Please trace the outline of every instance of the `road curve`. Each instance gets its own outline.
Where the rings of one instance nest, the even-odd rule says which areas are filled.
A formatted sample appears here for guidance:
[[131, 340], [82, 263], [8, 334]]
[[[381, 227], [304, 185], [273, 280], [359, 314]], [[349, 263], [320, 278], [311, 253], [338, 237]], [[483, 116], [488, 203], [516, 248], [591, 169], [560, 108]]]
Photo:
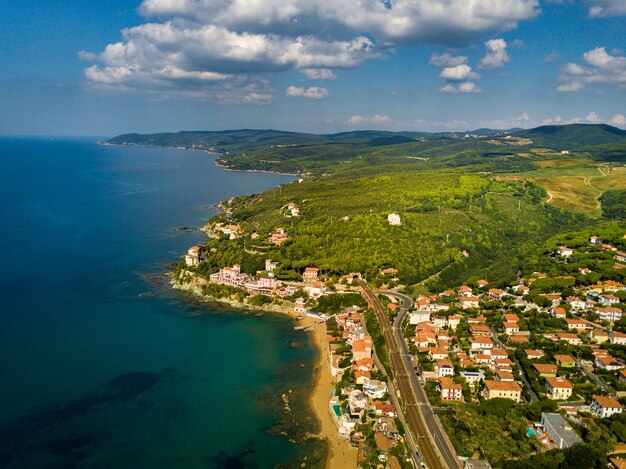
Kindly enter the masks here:
[[385, 340], [397, 388], [404, 405], [404, 410], [409, 427], [421, 450], [421, 456], [429, 469], [436, 469], [459, 468], [460, 464], [446, 436], [429, 404], [425, 393], [419, 382], [411, 364], [409, 352], [401, 332], [402, 321], [413, 303], [409, 297], [392, 292], [384, 294], [392, 294], [402, 301], [403, 305], [392, 327], [384, 307], [376, 295], [362, 280], [360, 284], [362, 294], [375, 312]]

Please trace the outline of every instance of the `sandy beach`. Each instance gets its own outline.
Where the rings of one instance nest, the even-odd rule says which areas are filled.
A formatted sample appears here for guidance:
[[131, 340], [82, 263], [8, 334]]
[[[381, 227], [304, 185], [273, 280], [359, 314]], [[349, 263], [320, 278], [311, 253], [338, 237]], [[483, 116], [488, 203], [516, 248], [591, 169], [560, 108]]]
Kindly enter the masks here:
[[320, 424], [319, 436], [327, 440], [329, 444], [329, 452], [325, 467], [329, 469], [346, 468], [356, 468], [357, 448], [351, 446], [346, 438], [340, 437], [337, 427], [329, 409], [329, 402], [335, 382], [334, 378], [331, 374], [326, 338], [327, 332], [325, 323], [311, 318], [306, 318], [299, 325], [307, 326], [311, 333], [315, 345], [318, 349], [320, 356], [317, 364], [315, 385], [310, 397], [310, 404]]

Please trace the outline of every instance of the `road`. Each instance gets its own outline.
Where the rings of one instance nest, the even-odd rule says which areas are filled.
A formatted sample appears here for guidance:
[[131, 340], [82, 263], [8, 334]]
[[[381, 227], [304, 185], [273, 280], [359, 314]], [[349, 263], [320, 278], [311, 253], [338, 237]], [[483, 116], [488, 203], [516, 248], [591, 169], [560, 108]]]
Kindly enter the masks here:
[[397, 390], [404, 405], [404, 410], [409, 431], [413, 434], [421, 450], [420, 454], [429, 469], [459, 468], [460, 464], [444, 432], [429, 403], [425, 392], [419, 382], [411, 364], [409, 351], [402, 335], [401, 325], [412, 303], [411, 299], [395, 292], [386, 293], [401, 299], [404, 306], [399, 312], [393, 327], [390, 322], [385, 309], [376, 295], [362, 280], [360, 284], [362, 294], [374, 310], [381, 328], [385, 341], [393, 372]]

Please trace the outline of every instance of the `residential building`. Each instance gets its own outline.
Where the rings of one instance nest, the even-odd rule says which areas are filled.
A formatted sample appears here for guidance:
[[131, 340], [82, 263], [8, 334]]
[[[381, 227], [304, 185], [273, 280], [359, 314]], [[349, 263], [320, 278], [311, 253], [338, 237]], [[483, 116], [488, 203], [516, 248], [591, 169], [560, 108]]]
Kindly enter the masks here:
[[618, 322], [622, 317], [622, 312], [620, 309], [612, 307], [607, 307], [605, 308], [596, 308], [596, 311], [599, 315], [600, 320], [612, 322]]
[[503, 315], [503, 321], [508, 322], [519, 322], [519, 318], [516, 314], [508, 313]]
[[553, 364], [545, 364], [533, 363], [532, 367], [536, 374], [541, 377], [555, 377], [557, 373], [557, 365]]
[[573, 249], [570, 248], [565, 246], [559, 246], [557, 253], [562, 257], [570, 257], [573, 253]]
[[319, 269], [312, 267], [307, 267], [304, 272], [303, 274], [303, 278], [304, 282], [309, 283], [314, 283], [318, 281], [318, 275]]
[[480, 371], [464, 371], [459, 373], [459, 375], [465, 379], [468, 384], [472, 385], [476, 383], [480, 382], [480, 380], [484, 380], [485, 378], [484, 372]]
[[197, 267], [201, 260], [200, 258], [202, 247], [201, 245], [197, 245], [189, 248], [187, 253], [184, 257], [186, 265], [190, 267]]
[[567, 333], [560, 333], [560, 332], [556, 334], [555, 335], [556, 340], [561, 340], [566, 342], [570, 344], [571, 345], [582, 345], [582, 341], [579, 336], [575, 334]]
[[462, 316], [458, 315], [450, 315], [452, 316], [448, 316], [447, 321], [448, 319], [448, 326], [451, 330], [455, 330], [458, 326], [461, 320]]
[[504, 323], [503, 324], [503, 330], [505, 334], [511, 335], [516, 333], [520, 331], [520, 329], [517, 322], [506, 322]]
[[504, 382], [512, 382], [514, 381], [514, 377], [512, 373], [508, 371], [496, 371], [495, 376], [496, 380]]
[[267, 272], [271, 272], [278, 268], [279, 264], [278, 262], [275, 262], [270, 259], [266, 259], [265, 262], [265, 269]]
[[554, 307], [550, 309], [550, 314], [555, 317], [565, 319], [566, 317], [566, 312], [565, 308], [561, 307]]
[[567, 296], [566, 301], [574, 310], [582, 310], [586, 308], [586, 301], [583, 300], [576, 297], [568, 297]]
[[529, 360], [539, 359], [540, 358], [544, 356], [544, 352], [541, 350], [525, 349], [524, 352]]
[[598, 302], [606, 306], [611, 306], [616, 304], [620, 302], [620, 299], [616, 296], [612, 294], [605, 294], [598, 296]]
[[474, 336], [486, 336], [486, 337], [490, 336], [490, 329], [487, 325], [481, 324], [470, 324], [469, 329], [470, 333]]
[[437, 359], [434, 365], [434, 369], [439, 377], [448, 376], [454, 376], [454, 367], [452, 363], [449, 359]]
[[447, 377], [440, 377], [439, 382], [440, 396], [442, 400], [447, 401], [463, 401], [462, 385], [454, 383], [451, 378]]
[[465, 296], [459, 298], [460, 307], [463, 309], [469, 309], [478, 308], [479, 306], [479, 298], [474, 296]]
[[371, 398], [374, 399], [382, 399], [388, 391], [387, 384], [384, 382], [370, 379], [363, 384], [363, 392]]
[[565, 319], [568, 329], [573, 330], [585, 330], [589, 327], [586, 321], [579, 319]]
[[548, 391], [548, 395], [550, 399], [557, 400], [567, 400], [572, 394], [573, 390], [573, 386], [566, 378], [562, 377], [546, 377], [546, 386]]
[[597, 330], [593, 329], [595, 330], [590, 331], [589, 336], [590, 340], [594, 342], [595, 343], [600, 344], [609, 341], [609, 334], [607, 331], [603, 331]]
[[400, 215], [396, 213], [392, 213], [387, 216], [389, 225], [394, 226], [399, 226], [402, 224]]
[[418, 310], [420, 311], [413, 312], [409, 314], [409, 323], [413, 325], [420, 324], [418, 323], [426, 322], [430, 321], [431, 317], [431, 315], [430, 311], [424, 310]]
[[569, 447], [582, 442], [581, 438], [577, 434], [568, 422], [558, 413], [542, 413], [541, 419], [541, 423], [546, 431], [554, 442], [556, 447], [562, 449]]
[[592, 400], [590, 408], [592, 412], [601, 418], [605, 418], [617, 413], [621, 413], [623, 409], [620, 403], [616, 400], [607, 396], [593, 395]]
[[569, 355], [561, 355], [557, 354], [553, 356], [557, 362], [558, 366], [560, 366], [566, 368], [570, 368], [576, 366], [576, 362], [574, 358]]
[[619, 370], [624, 368], [624, 364], [615, 358], [609, 355], [604, 356], [596, 356], [594, 361], [595, 367], [605, 370], [612, 371]]
[[471, 340], [471, 349], [474, 350], [487, 350], [493, 348], [493, 343], [491, 339], [487, 337], [477, 337]]
[[626, 334], [618, 332], [619, 331], [610, 331], [609, 334], [609, 339], [612, 344], [625, 345], [626, 345]]
[[483, 394], [486, 399], [499, 398], [506, 398], [511, 399], [518, 403], [521, 399], [521, 387], [515, 382], [511, 382], [492, 380], [485, 380]]

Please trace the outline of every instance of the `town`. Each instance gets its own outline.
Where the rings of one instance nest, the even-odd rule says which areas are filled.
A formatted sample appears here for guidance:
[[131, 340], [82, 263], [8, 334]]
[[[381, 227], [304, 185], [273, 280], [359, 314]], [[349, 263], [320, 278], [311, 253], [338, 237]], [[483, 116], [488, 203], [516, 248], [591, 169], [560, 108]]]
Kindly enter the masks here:
[[[612, 278], [624, 278], [620, 271], [626, 268], [626, 253], [594, 235], [572, 248], [562, 244], [546, 255], [554, 267], [551, 274], [535, 271], [522, 276], [516, 284], [495, 286], [488, 278], [475, 279], [452, 289], [415, 296], [401, 331], [411, 354], [414, 372], [457, 454], [459, 465], [469, 468], [497, 467], [506, 459], [589, 443], [589, 435], [598, 432], [620, 452], [626, 453], [624, 442], [626, 425], [621, 416], [626, 400], [626, 323], [621, 319], [626, 308], [626, 286]], [[305, 267], [298, 281], [278, 280], [274, 273], [280, 264], [266, 258], [265, 269], [254, 275], [242, 273], [240, 265], [226, 266], [209, 275], [209, 283], [241, 289], [251, 298], [262, 296], [290, 306], [299, 318], [308, 315], [326, 322], [328, 366], [335, 381], [334, 393], [328, 397], [328, 411], [336, 422], [337, 432], [358, 448], [358, 464], [368, 463], [385, 467], [410, 467], [409, 460], [424, 461], [411, 455], [406, 426], [385, 361], [384, 350], [377, 350], [375, 334], [381, 335], [375, 319], [365, 302], [322, 313], [315, 310], [325, 297], [354, 297], [359, 290], [360, 273], [328, 277], [314, 266]], [[213, 253], [202, 245], [190, 247], [183, 262], [190, 272]], [[381, 291], [378, 296], [392, 321], [402, 306], [394, 296]], [[397, 287], [397, 269], [389, 267], [380, 270], [378, 284]], [[268, 241], [279, 244], [287, 233], [279, 227]], [[626, 460], [612, 456], [614, 467], [622, 467]], [[292, 205], [287, 216], [299, 216]]]

